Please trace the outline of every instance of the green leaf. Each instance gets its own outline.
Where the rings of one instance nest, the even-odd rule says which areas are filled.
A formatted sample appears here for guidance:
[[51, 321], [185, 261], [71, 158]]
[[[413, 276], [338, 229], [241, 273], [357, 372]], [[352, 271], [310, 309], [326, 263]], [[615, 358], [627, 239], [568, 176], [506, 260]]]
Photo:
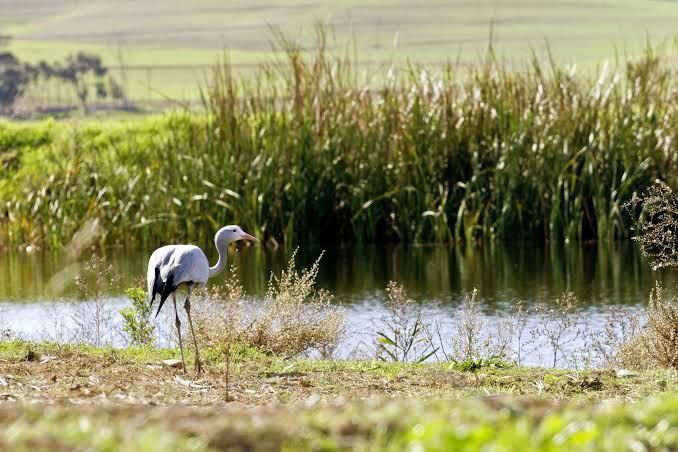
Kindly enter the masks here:
[[418, 364], [419, 364], [425, 361], [433, 355], [438, 351], [439, 347], [437, 347], [429, 353], [419, 358], [416, 362]]
[[398, 347], [397, 346], [396, 342], [394, 341], [383, 333], [381, 332], [376, 333], [380, 336], [377, 340], [382, 343], [394, 346]]

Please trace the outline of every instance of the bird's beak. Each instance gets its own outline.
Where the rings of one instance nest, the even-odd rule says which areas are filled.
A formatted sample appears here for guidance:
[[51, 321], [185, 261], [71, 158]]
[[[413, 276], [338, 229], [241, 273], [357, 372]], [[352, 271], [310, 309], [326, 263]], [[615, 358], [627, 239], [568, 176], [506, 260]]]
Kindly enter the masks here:
[[243, 231], [243, 232], [240, 238], [242, 240], [247, 240], [253, 242], [259, 242], [259, 240], [255, 237]]

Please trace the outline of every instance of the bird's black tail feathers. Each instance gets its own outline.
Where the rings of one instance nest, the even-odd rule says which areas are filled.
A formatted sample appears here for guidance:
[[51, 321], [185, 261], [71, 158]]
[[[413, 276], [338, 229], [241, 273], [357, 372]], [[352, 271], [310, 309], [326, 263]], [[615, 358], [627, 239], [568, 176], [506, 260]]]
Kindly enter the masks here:
[[[158, 293], [160, 293], [161, 297], [158, 309], [156, 313], [156, 318], [159, 313], [165, 301], [171, 293], [175, 291], [177, 287], [174, 283], [174, 276], [173, 272], [170, 272], [167, 277], [166, 281], [162, 282], [159, 276], [159, 271], [160, 270], [156, 269], [156, 281], [159, 280], [161, 281], [161, 287], [159, 287]], [[154, 287], [154, 296], [156, 291]]]
[[160, 271], [159, 267], [156, 267], [155, 270], [154, 282], [153, 283], [152, 292], [150, 295], [149, 308], [152, 308], [153, 304], [156, 294], [161, 293], [163, 284], [162, 280], [160, 276]]

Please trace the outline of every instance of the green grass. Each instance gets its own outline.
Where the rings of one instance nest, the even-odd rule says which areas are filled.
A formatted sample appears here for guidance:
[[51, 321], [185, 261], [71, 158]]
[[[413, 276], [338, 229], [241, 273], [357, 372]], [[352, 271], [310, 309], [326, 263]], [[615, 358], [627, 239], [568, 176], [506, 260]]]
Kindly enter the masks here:
[[481, 449], [546, 451], [567, 450], [626, 450], [630, 444], [652, 450], [671, 451], [678, 441], [678, 375], [675, 370], [649, 370], [621, 379], [611, 371], [572, 371], [517, 367], [479, 369], [474, 372], [462, 372], [445, 363], [433, 364], [386, 363], [375, 361], [324, 361], [268, 356], [253, 350], [240, 350], [231, 361], [230, 380], [226, 380], [223, 360], [209, 360], [202, 376], [185, 375], [158, 362], [179, 352], [138, 347], [125, 350], [74, 345], [13, 341], [0, 343], [0, 400], [0, 449], [18, 450], [90, 449], [99, 450], [362, 450], [477, 450]]
[[114, 348], [109, 346], [99, 347], [92, 345], [49, 342], [34, 343], [30, 341], [20, 340], [14, 340], [12, 341], [0, 341], [0, 354], [4, 359], [19, 360], [25, 359], [30, 353], [34, 353], [38, 356], [43, 355], [51, 355], [56, 354], [65, 356], [80, 355], [84, 355], [91, 358], [111, 358], [120, 359], [136, 363], [143, 363], [154, 360], [160, 360], [173, 358], [176, 354], [176, 350], [166, 349], [158, 349], [150, 347], [141, 347], [133, 346], [126, 348]]
[[[454, 400], [459, 398], [489, 396], [529, 396], [551, 401], [565, 400], [585, 403], [610, 399], [639, 400], [663, 391], [671, 393], [678, 390], [678, 372], [674, 369], [644, 369], [629, 377], [618, 377], [613, 370], [573, 370], [514, 366], [503, 367], [491, 366], [463, 369], [453, 363], [403, 363], [372, 360], [323, 360], [285, 357], [266, 354], [252, 348], [235, 347], [230, 360], [230, 388], [229, 397], [244, 405], [301, 401], [315, 393], [328, 401], [339, 398], [360, 399], [385, 396], [402, 399]], [[148, 347], [131, 347], [126, 349], [57, 343], [15, 340], [0, 342], [0, 359], [4, 359], [3, 375], [13, 375], [18, 383], [2, 390], [10, 397], [29, 400], [41, 396], [60, 399], [70, 394], [75, 399], [89, 400], [100, 393], [130, 397], [142, 402], [150, 399], [162, 405], [183, 398], [186, 403], [195, 404], [224, 400], [226, 388], [225, 358], [222, 350], [208, 347], [203, 348], [205, 371], [198, 379], [211, 390], [184, 394], [185, 387], [173, 384], [165, 385], [179, 370], [160, 365], [160, 361], [179, 358], [179, 349], [159, 349]], [[192, 354], [187, 347], [188, 378], [193, 377]], [[35, 392], [31, 385], [41, 388], [41, 394]], [[256, 390], [262, 386], [269, 388], [264, 392]], [[79, 384], [79, 391], [72, 389]]]
[[208, 244], [218, 226], [235, 223], [280, 243], [394, 242], [445, 243], [455, 240], [506, 240], [541, 238], [556, 240], [628, 239], [640, 212], [627, 213], [622, 205], [659, 178], [676, 187], [678, 116], [674, 107], [675, 75], [670, 62], [648, 47], [644, 56], [594, 78], [564, 69], [555, 62], [545, 65], [534, 59], [517, 72], [488, 54], [483, 63], [460, 72], [451, 64], [439, 76], [416, 65], [389, 78], [387, 84], [378, 88], [363, 78], [352, 57], [334, 57], [327, 52], [321, 30], [316, 53], [306, 55], [279, 36], [278, 47], [286, 57], [262, 66], [255, 77], [237, 77], [227, 63], [216, 67], [203, 91], [206, 115], [179, 112], [152, 118], [102, 121], [71, 121], [0, 125], [0, 156], [5, 170], [0, 177], [0, 243], [63, 246], [72, 240], [108, 244], [155, 243], [184, 240]]
[[11, 450], [36, 450], [82, 448], [101, 450], [151, 451], [156, 450], [293, 450], [455, 450], [474, 451], [487, 448], [499, 451], [519, 450], [530, 451], [595, 451], [626, 450], [632, 444], [659, 451], [672, 451], [678, 440], [678, 395], [674, 393], [633, 403], [610, 403], [597, 406], [555, 406], [538, 402], [507, 399], [483, 399], [448, 402], [400, 401], [343, 402], [326, 405], [270, 408], [266, 410], [209, 408], [116, 406], [78, 407], [59, 405], [31, 405], [14, 408], [0, 407], [0, 445]]
[[94, 1], [76, 3], [62, 0], [27, 4], [16, 2], [4, 6], [0, 23], [4, 33], [15, 36], [10, 48], [28, 60], [55, 59], [78, 50], [88, 50], [101, 54], [108, 65], [118, 65], [118, 48], [122, 46], [125, 63], [131, 66], [128, 86], [132, 99], [146, 99], [146, 67], [151, 67], [153, 88], [176, 98], [195, 98], [194, 68], [166, 69], [165, 65], [208, 65], [222, 49], [228, 49], [234, 65], [259, 62], [270, 58], [268, 24], [279, 25], [308, 43], [313, 40], [309, 28], [316, 18], [334, 25], [339, 43], [354, 38], [361, 60], [369, 67], [392, 58], [401, 63], [409, 58], [424, 63], [441, 63], [461, 57], [462, 61], [475, 63], [486, 48], [492, 21], [498, 50], [501, 55], [521, 59], [529, 57], [529, 48], [533, 47], [544, 57], [545, 42], [549, 42], [559, 62], [592, 65], [601, 61], [614, 59], [615, 52], [634, 54], [641, 52], [647, 34], [657, 41], [674, 39], [678, 10], [671, 1], [616, 0], [592, 3], [584, 0], [537, 2], [523, 0], [466, 2], [459, 0], [445, 3], [432, 0], [414, 3], [401, 0], [397, 2], [340, 0], [331, 4], [290, 2], [272, 4], [263, 0], [222, 3], [209, 0], [201, 0], [187, 4], [174, 0], [162, 4]]

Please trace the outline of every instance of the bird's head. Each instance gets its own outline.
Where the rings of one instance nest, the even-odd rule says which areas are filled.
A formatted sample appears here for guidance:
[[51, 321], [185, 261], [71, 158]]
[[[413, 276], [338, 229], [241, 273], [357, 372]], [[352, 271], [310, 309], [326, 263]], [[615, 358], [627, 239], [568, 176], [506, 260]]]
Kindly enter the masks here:
[[215, 244], [219, 247], [224, 245], [226, 246], [230, 243], [235, 241], [244, 240], [258, 242], [258, 239], [242, 230], [239, 226], [235, 225], [231, 225], [220, 228], [215, 236]]

